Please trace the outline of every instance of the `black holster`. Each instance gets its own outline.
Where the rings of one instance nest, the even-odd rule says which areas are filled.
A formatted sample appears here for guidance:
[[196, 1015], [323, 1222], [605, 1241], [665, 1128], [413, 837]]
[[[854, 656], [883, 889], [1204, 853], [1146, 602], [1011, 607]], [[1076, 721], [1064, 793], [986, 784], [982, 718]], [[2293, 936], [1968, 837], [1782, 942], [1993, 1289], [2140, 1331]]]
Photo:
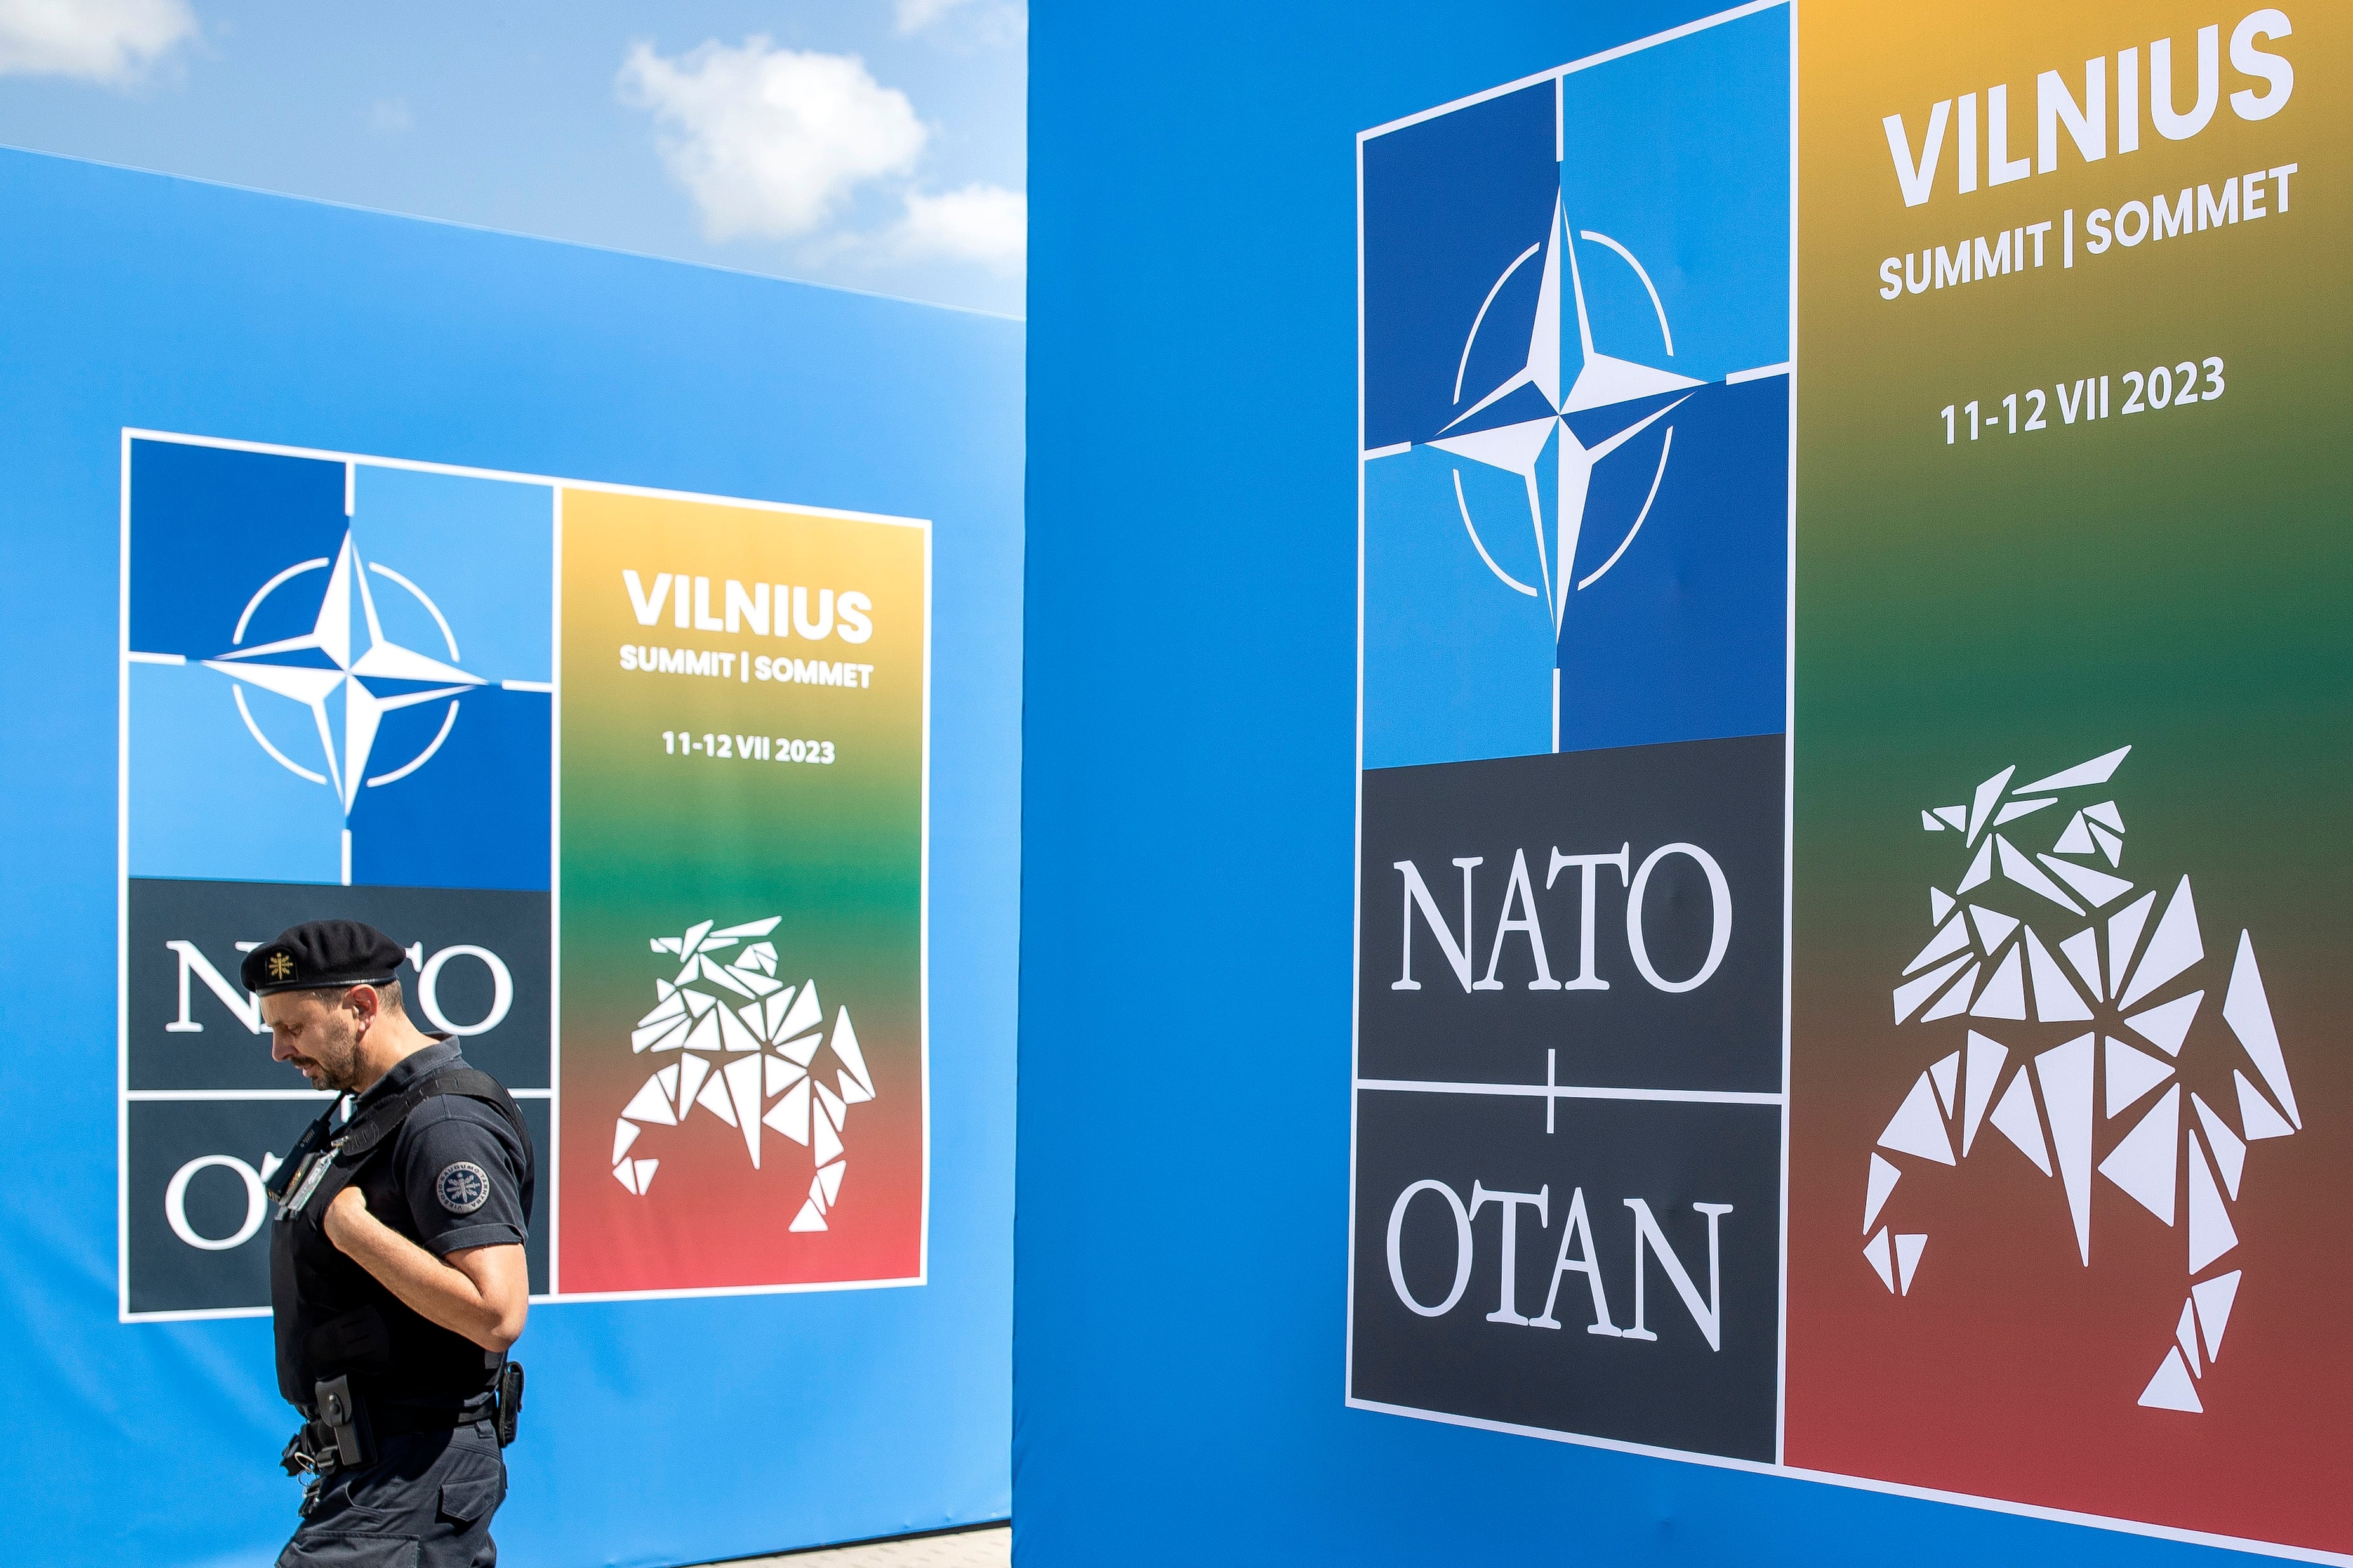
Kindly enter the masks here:
[[291, 1476], [308, 1473], [322, 1479], [343, 1470], [363, 1468], [375, 1459], [375, 1440], [365, 1403], [352, 1392], [347, 1375], [318, 1381], [314, 1388], [314, 1417], [304, 1422], [281, 1453], [281, 1465]]
[[496, 1383], [495, 1423], [498, 1445], [502, 1449], [511, 1445], [516, 1436], [522, 1403], [524, 1382], [523, 1369], [520, 1363], [509, 1361], [501, 1365]]

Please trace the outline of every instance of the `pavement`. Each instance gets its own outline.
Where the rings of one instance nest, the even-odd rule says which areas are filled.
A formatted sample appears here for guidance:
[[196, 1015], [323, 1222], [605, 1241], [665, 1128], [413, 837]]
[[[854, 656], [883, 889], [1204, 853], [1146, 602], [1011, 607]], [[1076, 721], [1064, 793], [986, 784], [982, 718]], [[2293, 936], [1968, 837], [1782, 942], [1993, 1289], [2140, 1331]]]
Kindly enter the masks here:
[[740, 1561], [725, 1568], [1009, 1568], [1011, 1561], [1011, 1531], [1009, 1526], [993, 1527]]

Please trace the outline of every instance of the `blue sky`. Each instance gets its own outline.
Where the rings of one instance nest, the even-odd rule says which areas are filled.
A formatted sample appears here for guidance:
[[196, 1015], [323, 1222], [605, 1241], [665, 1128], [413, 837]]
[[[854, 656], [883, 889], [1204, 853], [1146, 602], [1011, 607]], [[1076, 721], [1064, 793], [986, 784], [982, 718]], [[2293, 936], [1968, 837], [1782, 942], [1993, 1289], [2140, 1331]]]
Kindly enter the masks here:
[[1026, 215], [1026, 0], [581, 0], [461, 6], [434, 0], [376, 7], [237, 0], [0, 0], [0, 142], [395, 211], [1020, 315]]

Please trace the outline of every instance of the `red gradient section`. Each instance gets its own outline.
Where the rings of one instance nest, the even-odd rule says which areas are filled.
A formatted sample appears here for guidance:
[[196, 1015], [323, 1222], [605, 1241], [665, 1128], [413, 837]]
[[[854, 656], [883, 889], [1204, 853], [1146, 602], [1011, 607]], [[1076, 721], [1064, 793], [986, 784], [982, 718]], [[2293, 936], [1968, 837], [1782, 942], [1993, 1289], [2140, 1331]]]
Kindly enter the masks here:
[[[680, 1126], [646, 1125], [630, 1150], [632, 1157], [661, 1162], [648, 1193], [633, 1195], [609, 1173], [614, 1120], [648, 1075], [677, 1058], [626, 1057], [627, 1073], [565, 1083], [566, 1136], [582, 1142], [565, 1159], [562, 1289], [565, 1294], [770, 1287], [913, 1279], [921, 1274], [923, 1172], [922, 1078], [912, 1037], [894, 1038], [860, 1018], [860, 1035], [877, 1089], [876, 1100], [849, 1106], [842, 1135], [848, 1171], [824, 1231], [795, 1232], [788, 1228], [808, 1195], [816, 1166], [810, 1149], [764, 1127], [761, 1169], [753, 1170], [741, 1132], [699, 1108]], [[831, 1086], [836, 1072], [828, 1051], [815, 1062], [818, 1080]]]
[[[2137, 1402], [2169, 1346], [2189, 1286], [2183, 1214], [2168, 1227], [2094, 1172], [2090, 1268], [2081, 1263], [2062, 1187], [1989, 1128], [1957, 1170], [1910, 1158], [1881, 1222], [1930, 1237], [1908, 1296], [1892, 1296], [1864, 1258], [1862, 1219], [1868, 1157], [1879, 1131], [1936, 1048], [1854, 1019], [1885, 1014], [1887, 988], [1876, 975], [1799, 973], [1793, 1079], [1786, 1461], [1795, 1466], [2220, 1534], [2341, 1552], [2353, 1551], [2353, 1444], [2345, 1416], [2353, 1397], [2343, 1330], [2353, 1268], [2346, 1245], [2345, 1173], [2353, 1167], [2353, 1076], [2341, 1054], [2313, 1047], [2333, 1035], [2281, 963], [2271, 992], [2306, 1122], [2299, 1134], [2250, 1144], [2240, 1198], [2229, 1210], [2241, 1244], [2200, 1276], [2242, 1270], [2221, 1352], [2196, 1384], [2203, 1414], [2142, 1407]], [[2155, 1095], [2095, 1130], [2094, 1163]], [[2011, 1024], [2013, 1052], [2058, 1043]], [[2200, 1087], [2235, 1126], [2236, 1105]]]

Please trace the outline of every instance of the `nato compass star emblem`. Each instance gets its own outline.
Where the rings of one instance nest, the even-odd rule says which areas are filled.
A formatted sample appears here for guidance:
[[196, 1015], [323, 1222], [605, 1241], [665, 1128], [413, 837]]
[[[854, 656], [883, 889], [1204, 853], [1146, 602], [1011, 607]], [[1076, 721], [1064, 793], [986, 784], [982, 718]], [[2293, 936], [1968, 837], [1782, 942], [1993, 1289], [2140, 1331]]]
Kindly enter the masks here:
[[[278, 763], [305, 780], [334, 790], [347, 823], [361, 788], [391, 784], [422, 768], [446, 742], [457, 721], [459, 695], [489, 682], [459, 667], [456, 637], [441, 610], [416, 584], [384, 563], [362, 561], [348, 528], [333, 560], [319, 557], [292, 564], [260, 585], [244, 607], [226, 650], [203, 665], [234, 679], [237, 710], [256, 742]], [[431, 616], [446, 649], [448, 661], [398, 644], [384, 631], [370, 574], [414, 598]], [[296, 637], [245, 647], [247, 631], [273, 595], [301, 593], [311, 574], [324, 571], [328, 576], [310, 630]], [[305, 707], [315, 727], [320, 767], [307, 766], [270, 739], [247, 700], [248, 688]], [[392, 763], [375, 754], [385, 714], [438, 701], [448, 703], [438, 731], [417, 753]]]
[[[1644, 499], [1631, 518], [1597, 516], [1588, 500], [1595, 473], [1614, 454], [1711, 384], [1662, 366], [1598, 351], [1586, 296], [1585, 268], [1597, 265], [1630, 268], [1650, 300], [1658, 326], [1659, 359], [1673, 359], [1672, 328], [1656, 285], [1631, 249], [1606, 234], [1572, 227], [1564, 200], [1556, 195], [1546, 233], [1504, 267], [1470, 322], [1458, 363], [1451, 418], [1421, 438], [1366, 454], [1377, 459], [1425, 447], [1519, 478], [1526, 499], [1525, 517], [1489, 517], [1486, 535], [1454, 469], [1454, 498], [1470, 544], [1504, 587], [1542, 602], [1557, 642], [1574, 594], [1590, 589], [1617, 565], [1635, 542], [1666, 477], [1673, 448], [1673, 426], [1668, 424]], [[1525, 334], [1517, 367], [1483, 394], [1464, 383], [1482, 337]], [[1530, 584], [1504, 570], [1486, 542], [1497, 529], [1531, 529], [1541, 581]], [[1508, 319], [1493, 307], [1514, 276], [1530, 264], [1541, 270], [1532, 314]], [[1578, 578], [1573, 573], [1586, 532], [1607, 528], [1616, 545], [1600, 564]], [[1786, 364], [1727, 374], [1719, 385], [1786, 372]], [[1574, 323], [1564, 321], [1564, 292]]]

